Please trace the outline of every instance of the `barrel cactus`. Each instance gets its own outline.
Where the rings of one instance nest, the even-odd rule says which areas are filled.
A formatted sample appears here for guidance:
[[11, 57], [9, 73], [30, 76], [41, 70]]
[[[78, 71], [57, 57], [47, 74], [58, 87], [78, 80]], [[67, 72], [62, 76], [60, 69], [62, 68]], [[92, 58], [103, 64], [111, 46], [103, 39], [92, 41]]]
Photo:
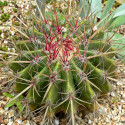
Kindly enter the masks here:
[[[28, 29], [22, 29], [21, 33], [25, 36], [27, 40], [20, 41], [16, 41], [15, 43], [17, 54], [14, 60], [11, 60], [10, 67], [15, 75], [16, 80], [13, 86], [15, 93], [19, 93], [13, 100], [21, 95], [23, 95], [29, 104], [29, 108], [33, 111], [40, 107], [44, 113], [43, 124], [46, 117], [47, 118], [53, 118], [58, 112], [62, 111], [70, 115], [72, 119], [72, 124], [75, 124], [75, 116], [78, 110], [87, 109], [93, 112], [94, 106], [94, 100], [97, 96], [106, 94], [111, 91], [111, 86], [110, 79], [117, 78], [116, 65], [115, 56], [117, 52], [112, 46], [112, 43], [110, 39], [112, 36], [104, 40], [104, 34], [106, 34], [108, 30], [104, 30], [108, 24], [100, 25], [101, 23], [99, 21], [98, 26], [94, 26], [95, 19], [89, 16], [85, 19], [80, 19], [80, 12], [75, 15], [71, 15], [70, 12], [66, 15], [63, 13], [57, 12], [55, 9], [54, 12], [46, 12], [43, 19], [36, 18], [32, 18], [33, 23], [29, 26], [33, 25]], [[25, 30], [27, 34], [23, 34]], [[98, 28], [99, 25], [101, 26]]]

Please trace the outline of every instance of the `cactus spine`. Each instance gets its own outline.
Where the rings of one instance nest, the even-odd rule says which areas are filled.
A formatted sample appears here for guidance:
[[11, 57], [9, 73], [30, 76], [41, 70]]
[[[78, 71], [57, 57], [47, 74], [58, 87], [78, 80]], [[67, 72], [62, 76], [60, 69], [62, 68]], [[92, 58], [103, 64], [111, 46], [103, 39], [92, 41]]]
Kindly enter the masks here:
[[79, 14], [76, 18], [70, 16], [70, 18], [65, 17], [65, 15], [56, 12], [51, 14], [52, 17], [45, 16], [45, 18], [43, 21], [38, 19], [33, 19], [35, 23], [32, 26], [32, 31], [27, 36], [27, 40], [21, 41], [16, 42], [16, 45], [18, 56], [11, 62], [10, 67], [14, 72], [16, 75], [17, 73], [16, 81], [14, 84], [14, 89], [16, 93], [23, 92], [24, 97], [28, 100], [30, 109], [33, 110], [37, 109], [39, 107], [43, 107], [43, 111], [45, 112], [45, 117], [52, 117], [60, 111], [66, 112], [71, 115], [72, 119], [72, 123], [74, 124], [74, 116], [80, 108], [87, 108], [92, 111], [94, 107], [94, 99], [97, 95], [106, 94], [111, 90], [111, 86], [110, 82], [108, 78], [113, 77], [111, 78], [117, 77], [116, 69], [116, 65], [114, 59], [113, 59], [117, 51], [113, 49], [109, 41], [103, 39], [104, 32], [103, 30], [103, 26], [95, 32], [91, 27], [91, 22], [84, 20], [79, 19]]

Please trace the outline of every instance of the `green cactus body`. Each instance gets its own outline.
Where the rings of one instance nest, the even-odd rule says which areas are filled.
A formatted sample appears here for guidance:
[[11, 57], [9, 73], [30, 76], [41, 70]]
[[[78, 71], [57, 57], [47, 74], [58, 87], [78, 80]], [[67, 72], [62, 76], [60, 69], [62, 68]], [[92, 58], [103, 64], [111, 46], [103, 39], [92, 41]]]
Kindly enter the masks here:
[[[18, 54], [10, 65], [10, 67], [14, 72], [18, 74], [16, 78], [16, 82], [14, 85], [14, 89], [17, 93], [21, 92], [29, 86], [32, 85], [26, 93], [24, 97], [28, 100], [30, 109], [33, 110], [37, 109], [37, 107], [46, 107], [45, 113], [47, 117], [52, 117], [58, 112], [62, 110], [67, 113], [72, 115], [76, 114], [79, 109], [82, 105], [90, 110], [93, 110], [94, 102], [94, 98], [98, 95], [105, 94], [111, 91], [111, 86], [110, 82], [107, 77], [118, 77], [115, 70], [116, 66], [113, 58], [116, 54], [114, 48], [112, 48], [108, 41], [102, 39], [102, 32], [96, 36], [92, 39], [90, 39], [92, 35], [91, 33], [89, 38], [84, 30], [85, 25], [77, 26], [78, 19], [73, 23], [71, 17], [71, 21], [65, 19], [62, 26], [57, 13], [57, 15], [49, 21], [49, 18], [39, 23], [36, 19], [35, 25], [36, 23], [38, 30], [39, 34], [37, 34], [36, 28], [34, 32], [38, 35], [39, 41], [29, 36], [28, 40], [16, 42], [16, 47]], [[63, 28], [64, 28], [68, 29], [65, 32]], [[79, 29], [82, 29], [80, 32]], [[80, 24], [82, 24], [83, 20]]]

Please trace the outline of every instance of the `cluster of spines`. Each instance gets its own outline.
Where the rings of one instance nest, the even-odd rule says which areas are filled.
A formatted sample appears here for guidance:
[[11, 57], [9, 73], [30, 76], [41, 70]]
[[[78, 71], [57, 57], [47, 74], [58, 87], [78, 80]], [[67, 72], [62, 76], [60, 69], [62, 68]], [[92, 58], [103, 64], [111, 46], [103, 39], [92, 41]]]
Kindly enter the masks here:
[[[80, 105], [87, 107], [92, 110], [93, 108], [93, 99], [98, 93], [104, 94], [110, 91], [111, 89], [110, 83], [107, 77], [112, 77], [116, 76], [115, 71], [115, 62], [111, 59], [114, 55], [114, 51], [110, 44], [103, 40], [92, 40], [90, 35], [87, 40], [87, 35], [85, 31], [85, 24], [82, 28], [83, 23], [78, 25], [79, 20], [76, 20], [74, 27], [71, 22], [66, 18], [66, 24], [62, 26], [60, 25], [56, 14], [55, 24], [49, 20], [44, 20], [42, 25], [36, 21], [36, 23], [44, 37], [43, 37], [39, 43], [35, 38], [28, 37], [29, 41], [25, 42], [17, 42], [17, 48], [22, 50], [21, 55], [14, 60], [10, 65], [11, 69], [18, 73], [18, 77], [15, 84], [14, 83], [15, 92], [21, 92], [28, 87], [28, 93], [26, 97], [28, 99], [30, 108], [33, 110], [40, 106], [46, 107], [45, 115], [52, 116], [57, 112], [61, 110], [71, 113], [72, 117], [74, 117], [74, 113], [76, 113]], [[65, 33], [63, 31], [64, 26], [68, 29], [68, 34]], [[45, 27], [51, 23], [49, 30]], [[78, 29], [84, 28], [83, 33]], [[66, 34], [66, 39], [63, 38]], [[36, 31], [33, 31], [33, 35]]]

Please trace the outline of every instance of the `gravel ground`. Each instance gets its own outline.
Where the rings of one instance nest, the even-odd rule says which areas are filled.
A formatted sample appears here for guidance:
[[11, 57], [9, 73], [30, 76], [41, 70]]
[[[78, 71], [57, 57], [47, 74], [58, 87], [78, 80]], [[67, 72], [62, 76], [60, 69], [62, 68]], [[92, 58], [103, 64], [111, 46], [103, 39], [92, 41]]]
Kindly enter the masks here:
[[[113, 89], [112, 92], [111, 92], [104, 97], [107, 99], [101, 98], [95, 99], [95, 104], [96, 102], [99, 108], [96, 109], [94, 113], [90, 113], [88, 114], [84, 117], [82, 113], [79, 113], [79, 117], [78, 118], [80, 122], [78, 125], [125, 125], [125, 65], [121, 63], [120, 63], [117, 70], [121, 74], [122, 74], [121, 78], [113, 82], [112, 87], [113, 85]], [[13, 49], [12, 40], [15, 35], [20, 35], [14, 31], [13, 26], [17, 20], [20, 26], [22, 24], [20, 23], [18, 18], [21, 14], [25, 16], [28, 11], [30, 1], [26, 0], [17, 0], [15, 5], [15, 1], [11, 0], [6, 0], [8, 3], [8, 5], [3, 7], [3, 10], [0, 10], [0, 16], [4, 13], [10, 14], [10, 19], [3, 23], [0, 19], [0, 29], [3, 33], [0, 33], [0, 47], [5, 48], [7, 52], [15, 52], [15, 51], [14, 47]], [[8, 80], [6, 76], [6, 72], [8, 75], [12, 72], [10, 71], [9, 71], [8, 67], [1, 64], [0, 67], [0, 115], [0, 125], [36, 125], [41, 123], [42, 117], [43, 116], [29, 117], [25, 118], [25, 116], [20, 117], [16, 118], [17, 117], [17, 113], [15, 109], [17, 107], [13, 106], [10, 108], [5, 108], [6, 103], [10, 100], [7, 98], [1, 95], [2, 91], [2, 89], [1, 84], [5, 83]], [[118, 32], [119, 32], [124, 35], [125, 35], [125, 27], [121, 25], [121, 27]], [[61, 119], [60, 121], [60, 125], [65, 125], [66, 120], [65, 119]], [[0, 62], [4, 57], [6, 60], [6, 55], [0, 54]], [[54, 121], [55, 125], [59, 125], [59, 120], [55, 119]], [[33, 1], [30, 2], [35, 5]], [[11, 56], [7, 57], [11, 59]], [[84, 118], [83, 120], [80, 118]], [[5, 0], [0, 0], [3, 1]]]

